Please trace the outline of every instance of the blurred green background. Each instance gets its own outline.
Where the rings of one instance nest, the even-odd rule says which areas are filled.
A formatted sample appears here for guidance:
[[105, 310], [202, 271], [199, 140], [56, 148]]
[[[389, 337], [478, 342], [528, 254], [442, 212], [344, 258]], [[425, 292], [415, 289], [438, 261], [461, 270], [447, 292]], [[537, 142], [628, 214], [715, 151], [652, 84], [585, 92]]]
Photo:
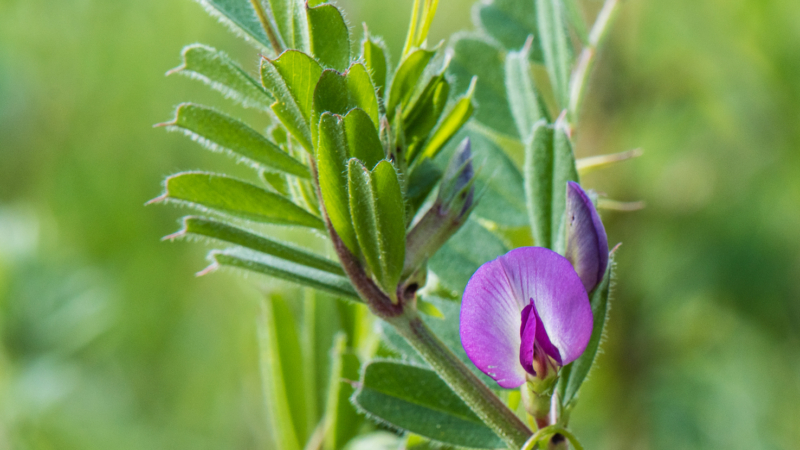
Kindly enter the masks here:
[[[0, 0], [0, 435], [0, 449], [271, 449], [258, 375], [255, 324], [260, 289], [289, 289], [269, 280], [223, 273], [195, 279], [194, 273], [204, 267], [202, 245], [160, 243], [159, 238], [176, 230], [180, 210], [143, 204], [160, 193], [162, 177], [178, 170], [232, 168], [233, 164], [178, 135], [152, 129], [152, 124], [171, 119], [174, 106], [189, 99], [235, 113], [244, 113], [194, 81], [162, 74], [178, 64], [182, 46], [199, 41], [227, 51], [250, 69], [257, 67], [257, 52], [230, 35], [191, 0], [141, 0], [134, 2], [90, 0]], [[578, 157], [642, 147], [646, 156], [585, 177], [584, 184], [619, 200], [646, 200], [647, 209], [632, 213], [604, 212], [611, 243], [625, 242], [618, 255], [618, 281], [604, 353], [584, 390], [572, 424], [588, 449], [800, 449], [800, 59], [800, 3], [788, 0], [628, 0], [595, 72], [578, 140]], [[354, 33], [364, 20], [398, 55], [412, 1], [342, 0]], [[436, 40], [471, 26], [469, 0], [442, 0], [432, 35]], [[587, 12], [599, 8], [597, 0], [585, 0]]]

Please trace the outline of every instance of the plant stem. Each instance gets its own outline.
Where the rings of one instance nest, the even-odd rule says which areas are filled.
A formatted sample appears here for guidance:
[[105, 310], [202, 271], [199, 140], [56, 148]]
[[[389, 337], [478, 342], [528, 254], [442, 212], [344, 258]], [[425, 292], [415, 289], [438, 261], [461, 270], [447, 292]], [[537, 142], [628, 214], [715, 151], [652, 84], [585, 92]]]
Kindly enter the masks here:
[[594, 64], [597, 51], [603, 39], [607, 34], [611, 22], [619, 8], [620, 0], [607, 0], [598, 15], [589, 35], [589, 41], [586, 46], [582, 51], [579, 57], [570, 81], [569, 110], [573, 121], [577, 120], [577, 116], [585, 94], [585, 90], [589, 75]]
[[388, 320], [434, 370], [475, 413], [489, 427], [512, 449], [520, 449], [532, 434], [526, 425], [440, 340], [421, 319], [415, 309], [407, 308], [404, 314]]
[[251, 0], [251, 3], [272, 46], [276, 56], [282, 53], [284, 49], [267, 15], [265, 10], [259, 0]]

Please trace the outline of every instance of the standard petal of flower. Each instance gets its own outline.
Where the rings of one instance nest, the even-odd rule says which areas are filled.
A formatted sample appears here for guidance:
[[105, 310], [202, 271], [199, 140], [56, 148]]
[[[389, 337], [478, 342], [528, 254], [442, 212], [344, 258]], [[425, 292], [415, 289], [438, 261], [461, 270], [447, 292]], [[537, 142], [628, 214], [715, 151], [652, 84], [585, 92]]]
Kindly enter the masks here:
[[496, 381], [503, 388], [514, 388], [524, 384], [526, 372], [519, 361], [520, 343], [521, 312], [526, 305], [522, 298], [514, 295], [515, 291], [510, 284], [502, 263], [497, 259], [484, 264], [478, 269], [468, 282], [463, 295], [460, 318], [460, 333], [462, 345], [470, 359], [478, 368]]
[[[541, 332], [545, 332], [550, 344], [557, 349], [561, 364], [565, 365], [577, 359], [584, 350], [591, 336], [593, 325], [592, 312], [587, 293], [580, 278], [566, 258], [548, 249], [539, 247], [523, 247], [511, 251], [496, 260], [502, 264], [507, 279], [506, 284], [513, 292], [509, 295], [515, 299], [533, 299], [535, 311], [541, 321]], [[555, 353], [543, 339], [539, 343], [548, 354]], [[519, 321], [514, 329], [519, 331]], [[462, 304], [462, 318], [464, 309]]]
[[608, 264], [608, 257], [609, 251], [606, 233], [601, 220], [590, 198], [577, 183], [569, 182], [567, 186], [567, 202], [566, 206], [567, 228], [567, 246], [565, 256], [572, 264], [580, 277], [587, 292], [591, 292], [603, 278]]

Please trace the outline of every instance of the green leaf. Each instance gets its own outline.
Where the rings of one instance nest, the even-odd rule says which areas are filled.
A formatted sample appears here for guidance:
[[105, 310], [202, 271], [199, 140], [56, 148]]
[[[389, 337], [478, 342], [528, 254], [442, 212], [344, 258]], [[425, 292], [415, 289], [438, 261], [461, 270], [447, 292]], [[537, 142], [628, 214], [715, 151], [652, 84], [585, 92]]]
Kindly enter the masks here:
[[437, 51], [431, 50], [417, 49], [407, 55], [398, 68], [390, 84], [389, 95], [386, 106], [387, 116], [391, 121], [398, 106], [405, 110], [415, 91], [418, 83], [428, 65]]
[[302, 364], [300, 348], [295, 319], [285, 301], [279, 295], [273, 295], [264, 301], [258, 327], [261, 372], [267, 407], [270, 411], [271, 429], [277, 448], [293, 450], [300, 450], [307, 437], [305, 410], [305, 392], [302, 382]]
[[472, 100], [474, 93], [477, 79], [473, 78], [472, 82], [464, 95], [458, 99], [454, 105], [445, 115], [443, 119], [433, 133], [422, 152], [423, 158], [428, 158], [433, 159], [451, 139], [466, 123], [471, 118], [475, 108]]
[[314, 59], [302, 52], [290, 50], [283, 53], [275, 60], [264, 59], [261, 70], [262, 82], [277, 100], [272, 106], [273, 111], [287, 129], [308, 151], [312, 151], [314, 143], [311, 132], [313, 99], [314, 91], [322, 73], [322, 68]]
[[345, 276], [344, 272], [339, 264], [335, 262], [298, 247], [278, 242], [269, 238], [251, 233], [242, 229], [211, 219], [193, 216], [188, 216], [183, 219], [183, 229], [167, 238], [172, 239], [190, 235], [206, 237], [233, 244], [292, 262], [338, 275]]
[[526, 1], [512, 0], [493, 0], [486, 3], [480, 3], [476, 5], [477, 11], [475, 16], [478, 22], [479, 27], [484, 30], [487, 34], [498, 41], [505, 49], [512, 50], [521, 49], [530, 35], [536, 37], [532, 50], [529, 56], [533, 61], [541, 61], [542, 57], [538, 39], [535, 2], [531, 0]]
[[560, 109], [566, 108], [569, 103], [569, 82], [573, 61], [573, 51], [567, 29], [566, 24], [564, 7], [561, 0], [536, 0], [536, 5], [538, 17], [539, 36], [543, 53], [543, 59], [549, 75], [557, 103]]
[[534, 125], [532, 140], [526, 145], [524, 166], [525, 192], [535, 245], [553, 249], [563, 254], [564, 239], [563, 234], [564, 213], [566, 206], [566, 186], [568, 181], [579, 181], [571, 144], [565, 132], [558, 126], [554, 127], [547, 125], [543, 120]]
[[312, 214], [278, 194], [270, 192], [251, 184], [221, 175], [199, 172], [186, 172], [168, 177], [166, 181], [166, 193], [154, 201], [174, 201], [188, 205], [203, 211], [209, 210], [239, 218], [258, 222], [288, 225], [297, 225], [320, 229], [324, 229], [324, 224], [320, 218]]
[[444, 72], [431, 78], [426, 86], [413, 104], [404, 113], [403, 121], [405, 126], [406, 141], [409, 147], [408, 154], [409, 161], [413, 160], [427, 139], [431, 131], [439, 120], [447, 104], [450, 88], [450, 84], [445, 80]]
[[360, 301], [358, 295], [347, 278], [294, 263], [271, 256], [243, 249], [235, 248], [222, 251], [211, 251], [209, 258], [213, 264], [200, 273], [203, 274], [209, 273], [221, 267], [228, 267], [246, 270], [281, 279], [330, 293], [334, 295], [353, 300]]
[[405, 227], [403, 199], [396, 173], [391, 163], [384, 160], [376, 166], [371, 174], [358, 159], [350, 159], [348, 166], [348, 176], [351, 214], [357, 237], [367, 265], [387, 294], [394, 298], [396, 288], [402, 271], [405, 254]]
[[564, 408], [568, 408], [577, 396], [579, 390], [595, 362], [608, 318], [610, 288], [614, 281], [613, 258], [612, 254], [605, 274], [601, 282], [590, 295], [593, 317], [593, 328], [590, 340], [583, 354], [575, 361], [564, 368], [558, 385], [559, 397]]
[[503, 443], [433, 371], [418, 367], [390, 361], [374, 361], [366, 366], [359, 388], [353, 396], [353, 401], [368, 414], [391, 425], [443, 443], [474, 448], [503, 448]]
[[397, 172], [391, 162], [383, 159], [372, 171], [372, 177], [373, 189], [376, 195], [376, 204], [377, 220], [380, 232], [380, 239], [387, 286], [393, 289], [397, 286], [402, 272], [405, 256], [405, 207]]
[[343, 448], [347, 442], [358, 434], [358, 428], [363, 421], [349, 400], [355, 389], [348, 381], [358, 380], [360, 365], [357, 356], [347, 351], [347, 336], [343, 333], [339, 333], [336, 337], [331, 356], [332, 360], [325, 420], [326, 426], [325, 440], [323, 450], [338, 450]]
[[251, 0], [196, 0], [210, 14], [215, 17], [232, 31], [236, 35], [244, 38], [249, 42], [256, 44], [261, 49], [266, 49], [272, 53], [272, 46], [252, 5]]
[[291, 49], [297, 49], [303, 51], [308, 51], [309, 47], [309, 33], [304, 1], [300, 0], [269, 0], [269, 5], [278, 31], [281, 36], [284, 43]]
[[384, 42], [381, 39], [370, 36], [365, 25], [365, 36], [362, 42], [362, 48], [361, 57], [370, 73], [374, 85], [380, 98], [384, 98], [385, 89], [389, 70], [389, 66], [386, 47]]
[[319, 184], [323, 202], [328, 218], [339, 236], [347, 248], [357, 257], [360, 253], [356, 235], [351, 218], [348, 191], [347, 168], [347, 147], [340, 117], [327, 112], [322, 115], [319, 125], [319, 141], [316, 158], [318, 167]]
[[377, 97], [366, 69], [361, 63], [352, 65], [345, 75], [329, 69], [323, 72], [315, 88], [313, 102], [312, 137], [318, 140], [317, 131], [313, 124], [318, 123], [320, 117], [325, 111], [343, 116], [355, 108], [362, 109], [370, 118], [377, 130], [379, 124], [378, 120], [379, 114]]
[[531, 66], [526, 51], [508, 53], [505, 64], [505, 82], [508, 95], [509, 105], [516, 125], [523, 142], [527, 142], [531, 137], [534, 124], [542, 118], [534, 82], [532, 78]]
[[264, 182], [277, 193], [283, 196], [288, 197], [290, 194], [290, 186], [286, 176], [282, 174], [265, 170], [262, 170], [259, 175]]
[[358, 158], [368, 169], [372, 170], [379, 162], [385, 158], [384, 150], [376, 129], [370, 117], [362, 109], [356, 108], [350, 111], [344, 118], [344, 127], [349, 155], [351, 157]]
[[262, 167], [276, 170], [304, 178], [310, 178], [310, 172], [306, 166], [288, 154], [261, 134], [240, 121], [209, 108], [189, 103], [184, 103], [178, 107], [175, 121], [166, 124], [169, 128], [183, 132], [212, 151], [227, 152], [251, 162], [256, 163], [256, 167]]
[[480, 225], [474, 220], [470, 218], [453, 237], [428, 261], [428, 268], [438, 276], [440, 282], [448, 288], [454, 291], [462, 292], [468, 281], [477, 269], [486, 262], [504, 254], [508, 250], [500, 239]]
[[342, 14], [338, 8], [330, 4], [324, 4], [319, 6], [307, 8], [307, 13], [310, 36], [310, 48], [312, 53], [323, 66], [343, 72], [350, 66], [350, 48], [349, 31]]
[[455, 37], [453, 47], [453, 59], [449, 66], [448, 72], [454, 80], [453, 89], [457, 92], [467, 91], [474, 76], [478, 77], [474, 95], [475, 101], [480, 107], [476, 110], [475, 119], [495, 132], [507, 137], [518, 138], [518, 133], [508, 104], [505, 87], [504, 63], [505, 57], [504, 51], [486, 38], [479, 35], [469, 34], [462, 34]]
[[[440, 298], [435, 296], [427, 295], [421, 297], [417, 300], [436, 309], [442, 317], [431, 314], [422, 316], [422, 320], [428, 325], [437, 337], [443, 341], [466, 366], [488, 386], [495, 386], [496, 382], [479, 370], [471, 361], [467, 355], [461, 343], [460, 334], [460, 302]], [[385, 322], [380, 321], [381, 331], [389, 346], [417, 365], [428, 366], [408, 342], [395, 331], [393, 327]]]
[[429, 159], [423, 159], [417, 164], [416, 164], [408, 177], [407, 186], [406, 199], [408, 206], [408, 217], [413, 217], [422, 205], [427, 197], [439, 181], [444, 172], [433, 162]]
[[312, 289], [304, 289], [303, 308], [303, 324], [302, 339], [304, 363], [305, 381], [308, 388], [307, 396], [309, 415], [313, 426], [322, 423], [326, 408], [331, 367], [331, 349], [333, 348], [336, 335], [340, 332], [341, 324], [339, 309], [340, 304], [356, 305], [356, 303], [340, 300]]
[[169, 71], [166, 75], [179, 74], [201, 81], [215, 90], [245, 107], [252, 107], [267, 111], [273, 101], [270, 94], [254, 79], [244, 70], [224, 53], [213, 48], [200, 44], [192, 44], [182, 50], [183, 65]]

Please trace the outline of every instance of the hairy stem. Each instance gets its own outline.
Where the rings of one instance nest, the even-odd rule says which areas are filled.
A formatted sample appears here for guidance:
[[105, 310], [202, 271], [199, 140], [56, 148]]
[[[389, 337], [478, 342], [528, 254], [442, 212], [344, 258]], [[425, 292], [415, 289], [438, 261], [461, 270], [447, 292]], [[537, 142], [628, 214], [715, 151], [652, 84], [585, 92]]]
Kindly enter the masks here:
[[282, 53], [284, 49], [277, 35], [265, 10], [259, 0], [251, 0], [251, 3], [255, 11], [262, 26], [263, 27], [272, 46], [276, 56]]
[[620, 0], [606, 0], [605, 4], [598, 15], [589, 35], [589, 40], [586, 46], [582, 51], [579, 57], [570, 81], [570, 88], [569, 109], [571, 117], [576, 120], [580, 108], [585, 94], [585, 90], [589, 75], [596, 59], [596, 53], [603, 39], [607, 34], [611, 22], [619, 8]]
[[433, 333], [421, 319], [415, 310], [408, 310], [402, 315], [387, 320], [415, 349], [421, 356], [437, 373], [465, 402], [487, 426], [491, 428], [511, 449], [520, 449], [532, 434], [526, 425]]

